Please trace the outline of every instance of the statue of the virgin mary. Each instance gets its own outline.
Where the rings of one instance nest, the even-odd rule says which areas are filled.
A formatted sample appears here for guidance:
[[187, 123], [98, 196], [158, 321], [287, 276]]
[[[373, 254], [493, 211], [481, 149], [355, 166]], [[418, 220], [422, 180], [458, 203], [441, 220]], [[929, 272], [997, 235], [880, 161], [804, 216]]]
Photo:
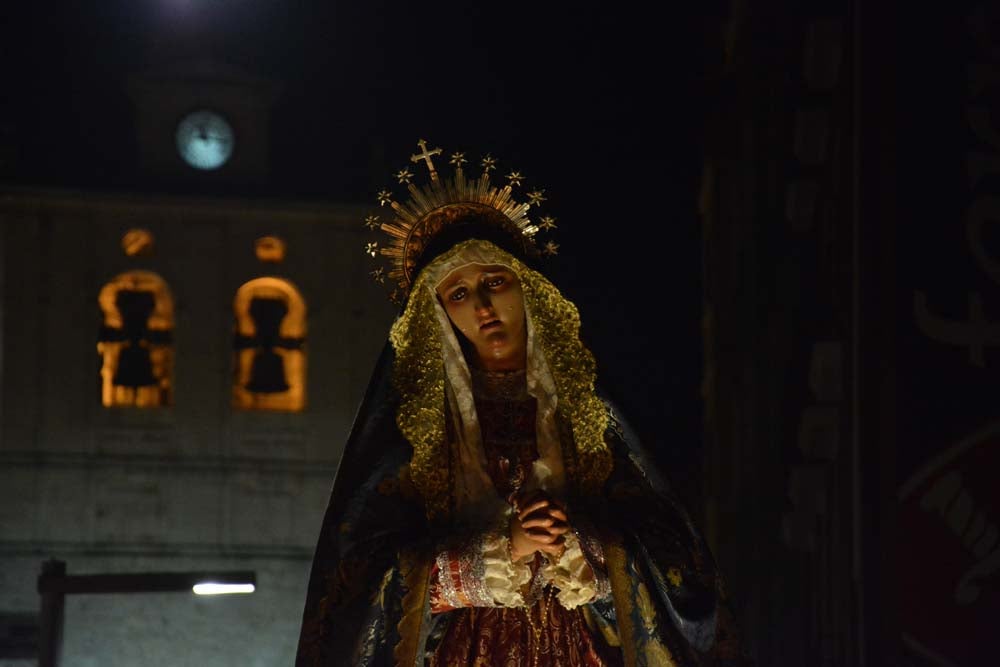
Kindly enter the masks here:
[[339, 466], [313, 562], [297, 658], [298, 666], [366, 665], [447, 666], [748, 666], [733, 628], [720, 578], [702, 537], [618, 409], [600, 390], [593, 357], [580, 338], [579, 312], [537, 268], [542, 255], [558, 246], [538, 242], [539, 232], [554, 227], [552, 218], [529, 216], [544, 199], [541, 190], [515, 195], [521, 177], [514, 171], [502, 187], [491, 183], [492, 158], [484, 159], [479, 177], [466, 177], [463, 154], [452, 155], [453, 175], [442, 178], [432, 160], [441, 153], [420, 142], [421, 153], [412, 157], [429, 169], [428, 183], [418, 186], [408, 168], [396, 175], [410, 195], [401, 202], [384, 190], [378, 200], [394, 212], [384, 223], [374, 214], [366, 222], [389, 235], [388, 245], [369, 244], [368, 252], [386, 258], [401, 307], [358, 413]]

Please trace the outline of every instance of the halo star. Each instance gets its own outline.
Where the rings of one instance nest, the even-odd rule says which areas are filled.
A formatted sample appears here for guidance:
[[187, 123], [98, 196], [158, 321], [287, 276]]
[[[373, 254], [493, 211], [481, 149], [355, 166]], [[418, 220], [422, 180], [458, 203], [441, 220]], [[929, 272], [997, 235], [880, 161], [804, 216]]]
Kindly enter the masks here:
[[366, 254], [368, 254], [372, 257], [376, 257], [378, 250], [378, 242], [370, 242], [366, 244], [365, 249]]
[[558, 228], [555, 222], [555, 218], [551, 216], [545, 216], [540, 219], [539, 224], [539, 228], [548, 231]]
[[557, 255], [558, 251], [559, 245], [552, 241], [548, 241], [543, 248], [542, 252], [546, 255], [551, 256]]
[[522, 181], [524, 177], [520, 172], [516, 171], [512, 171], [507, 177], [507, 178], [511, 187], [520, 186]]
[[531, 205], [536, 206], [540, 204], [541, 202], [547, 200], [544, 196], [544, 190], [536, 190], [526, 194], [528, 200]]
[[364, 223], [366, 227], [372, 230], [376, 230], [379, 226], [379, 216], [375, 215], [368, 215], [365, 220]]
[[379, 284], [385, 284], [385, 275], [383, 267], [379, 267], [370, 272], [370, 274], [375, 281]]
[[395, 176], [400, 184], [409, 184], [412, 180], [414, 175], [408, 168], [404, 168], [395, 174]]
[[384, 189], [377, 193], [377, 197], [379, 204], [383, 206], [392, 202], [392, 193], [388, 190]]
[[496, 159], [491, 156], [492, 155], [487, 154], [481, 161], [481, 165], [483, 169], [483, 173], [487, 174], [491, 171], [496, 168]]
[[449, 163], [456, 166], [456, 168], [461, 168], [463, 164], [467, 163], [467, 160], [464, 155], [464, 152], [454, 152], [451, 156]]

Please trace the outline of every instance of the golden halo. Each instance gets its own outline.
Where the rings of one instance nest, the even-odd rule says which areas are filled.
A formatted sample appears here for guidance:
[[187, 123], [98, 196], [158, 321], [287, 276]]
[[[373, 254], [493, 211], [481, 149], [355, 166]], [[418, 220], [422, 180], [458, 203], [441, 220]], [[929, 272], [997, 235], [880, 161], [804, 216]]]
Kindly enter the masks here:
[[[387, 188], [376, 195], [381, 208], [388, 204], [393, 211], [392, 220], [382, 222], [377, 214], [366, 216], [365, 225], [371, 229], [379, 229], [388, 236], [386, 243], [370, 242], [365, 247], [366, 253], [375, 258], [380, 256], [388, 261], [388, 271], [377, 269], [370, 274], [380, 280], [386, 275], [396, 284], [391, 297], [397, 304], [405, 301], [411, 289], [424, 251], [442, 231], [472, 221], [505, 232], [527, 255], [554, 254], [558, 246], [550, 241], [539, 250], [535, 238], [541, 227], [528, 216], [529, 210], [546, 200], [541, 189], [524, 192], [523, 197], [514, 194], [514, 187], [520, 187], [525, 177], [514, 169], [506, 176], [508, 184], [494, 186], [489, 174], [496, 169], [496, 160], [488, 155], [481, 161], [482, 173], [478, 178], [467, 178], [462, 166], [466, 161], [464, 153], [453, 153], [450, 160], [455, 172], [449, 177], [441, 177], [432, 159], [444, 152], [440, 148], [428, 149], [425, 140], [418, 142], [420, 152], [410, 157], [413, 163], [425, 162], [430, 180], [422, 185], [414, 182], [415, 176], [408, 168], [395, 173], [397, 185], [405, 185], [409, 196], [400, 202]], [[544, 227], [550, 231], [554, 225]]]

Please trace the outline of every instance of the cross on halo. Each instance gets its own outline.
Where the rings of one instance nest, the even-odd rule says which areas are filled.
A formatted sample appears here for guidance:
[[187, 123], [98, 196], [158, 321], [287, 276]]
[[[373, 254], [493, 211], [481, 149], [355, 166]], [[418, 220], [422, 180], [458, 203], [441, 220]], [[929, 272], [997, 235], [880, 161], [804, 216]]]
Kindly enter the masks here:
[[422, 152], [411, 156], [411, 161], [415, 163], [424, 160], [429, 170], [432, 181], [438, 181], [438, 175], [432, 162], [431, 157], [442, 153], [442, 148], [436, 148], [428, 150], [424, 139], [420, 139], [417, 143]]

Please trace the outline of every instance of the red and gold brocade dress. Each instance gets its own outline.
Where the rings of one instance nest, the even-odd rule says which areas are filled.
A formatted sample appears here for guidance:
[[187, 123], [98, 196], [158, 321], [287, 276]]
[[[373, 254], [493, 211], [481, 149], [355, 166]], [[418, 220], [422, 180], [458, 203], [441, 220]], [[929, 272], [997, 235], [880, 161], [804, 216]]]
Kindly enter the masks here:
[[[434, 667], [572, 667], [611, 667], [623, 664], [620, 650], [609, 646], [588, 627], [581, 604], [611, 596], [599, 542], [577, 533], [568, 534], [564, 554], [557, 562], [551, 562], [539, 551], [531, 560], [514, 566], [509, 559], [508, 536], [500, 530], [439, 553], [431, 572], [431, 609], [434, 614], [449, 613], [446, 628], [428, 664]], [[520, 488], [538, 456], [535, 439], [536, 400], [527, 393], [525, 371], [491, 372], [472, 371], [476, 410], [479, 418], [488, 472], [498, 494], [509, 501]]]

